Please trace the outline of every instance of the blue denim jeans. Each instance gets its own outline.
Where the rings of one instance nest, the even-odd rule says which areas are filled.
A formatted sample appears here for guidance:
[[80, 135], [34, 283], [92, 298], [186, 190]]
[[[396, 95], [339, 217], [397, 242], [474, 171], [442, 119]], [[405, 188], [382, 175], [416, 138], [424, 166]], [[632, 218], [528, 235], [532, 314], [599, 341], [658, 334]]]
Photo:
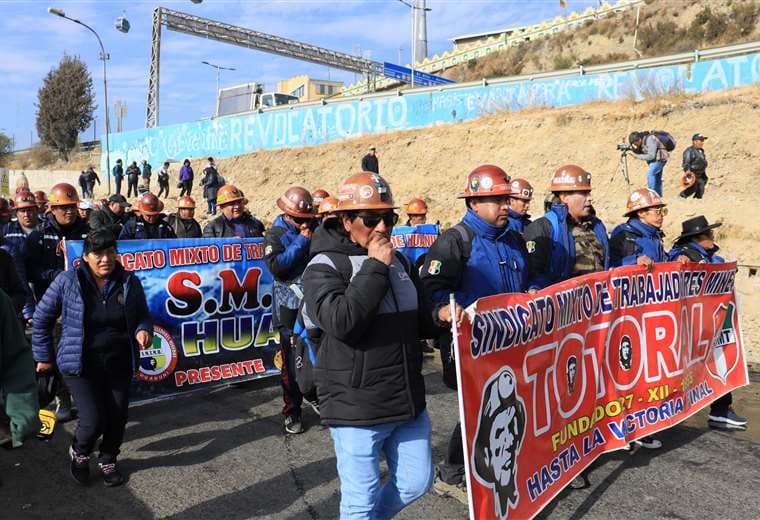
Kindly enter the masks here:
[[[431, 425], [427, 411], [423, 411], [415, 420], [363, 427], [335, 426], [330, 428], [334, 444], [341, 487], [340, 520], [382, 520], [391, 518], [408, 505], [425, 494], [432, 484], [433, 474], [431, 447]], [[385, 454], [389, 469], [389, 476], [382, 488], [379, 467], [381, 451]]]
[[655, 161], [650, 163], [649, 164], [647, 176], [648, 187], [659, 194], [661, 196], [663, 196], [662, 179], [662, 175], [665, 164], [663, 161]]

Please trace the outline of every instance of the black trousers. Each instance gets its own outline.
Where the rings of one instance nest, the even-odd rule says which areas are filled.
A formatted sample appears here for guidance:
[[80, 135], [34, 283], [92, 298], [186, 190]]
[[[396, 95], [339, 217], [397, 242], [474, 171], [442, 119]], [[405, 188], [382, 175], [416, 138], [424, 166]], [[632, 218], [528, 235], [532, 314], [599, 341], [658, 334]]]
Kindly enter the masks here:
[[192, 181], [182, 181], [182, 185], [181, 190], [180, 197], [186, 195], [190, 196], [191, 195], [192, 185]]
[[138, 196], [138, 192], [137, 188], [138, 184], [138, 179], [137, 177], [129, 176], [127, 180], [128, 180], [128, 193], [127, 197], [131, 197], [132, 195], [133, 190], [134, 192], [134, 196], [137, 197]]
[[277, 318], [279, 323], [281, 356], [282, 364], [280, 375], [280, 380], [283, 393], [283, 407], [282, 412], [285, 417], [291, 416], [300, 417], [303, 398], [302, 394], [295, 378], [295, 358], [291, 344], [291, 337], [297, 316], [297, 310], [293, 310], [282, 306], [278, 306]]
[[[462, 445], [461, 428], [461, 424], [458, 422], [451, 434], [449, 439], [446, 457], [444, 461], [438, 465], [441, 479], [448, 484], [456, 484], [462, 481], [465, 475], [464, 466], [464, 454]], [[456, 390], [457, 386], [455, 361], [451, 355], [451, 346], [452, 340], [450, 332], [446, 332], [439, 337], [439, 345], [443, 371], [443, 380], [445, 385], [450, 388]], [[458, 413], [457, 409], [454, 413]]]
[[113, 463], [119, 454], [124, 435], [128, 414], [130, 374], [115, 377], [102, 373], [88, 377], [64, 376], [64, 379], [76, 401], [79, 412], [79, 418], [72, 446], [77, 454], [88, 455], [93, 451], [98, 438], [102, 437], [99, 449], [99, 463]]
[[164, 194], [165, 198], [169, 196], [169, 184], [168, 182], [164, 183], [159, 182], [159, 187], [160, 189], [157, 196], [160, 198], [162, 194]]
[[708, 177], [706, 176], [705, 172], [695, 172], [695, 184], [687, 188], [681, 192], [680, 197], [687, 198], [693, 195], [695, 199], [700, 199], [704, 196], [705, 187], [708, 181]]
[[710, 405], [710, 413], [717, 415], [724, 415], [732, 405], [732, 394], [729, 392], [715, 401]]

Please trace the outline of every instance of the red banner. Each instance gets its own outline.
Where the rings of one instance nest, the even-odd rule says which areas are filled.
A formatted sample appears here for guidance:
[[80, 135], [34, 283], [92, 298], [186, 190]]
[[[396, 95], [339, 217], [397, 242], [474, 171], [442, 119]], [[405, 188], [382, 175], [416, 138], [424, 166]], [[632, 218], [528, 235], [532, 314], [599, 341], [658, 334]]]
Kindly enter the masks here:
[[623, 448], [632, 441], [677, 424], [734, 388], [749, 384], [734, 289], [735, 264], [670, 264], [657, 264], [651, 272], [638, 265], [572, 279], [535, 294], [504, 294], [477, 300], [458, 332], [460, 412], [466, 448], [468, 488], [471, 494], [471, 517], [526, 519], [535, 515], [577, 475], [603, 453]]

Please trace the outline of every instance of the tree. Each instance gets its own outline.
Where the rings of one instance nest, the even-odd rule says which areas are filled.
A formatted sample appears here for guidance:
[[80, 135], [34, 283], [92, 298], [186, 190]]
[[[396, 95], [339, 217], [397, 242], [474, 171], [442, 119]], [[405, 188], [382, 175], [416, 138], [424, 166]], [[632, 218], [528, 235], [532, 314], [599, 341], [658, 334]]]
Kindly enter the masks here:
[[95, 108], [92, 78], [85, 64], [77, 57], [64, 55], [56, 69], [52, 69], [47, 75], [38, 93], [36, 128], [42, 143], [54, 148], [64, 159], [68, 159], [69, 152], [75, 147], [78, 135], [90, 126]]
[[0, 165], [3, 165], [6, 158], [10, 155], [13, 150], [13, 140], [8, 136], [0, 131]]

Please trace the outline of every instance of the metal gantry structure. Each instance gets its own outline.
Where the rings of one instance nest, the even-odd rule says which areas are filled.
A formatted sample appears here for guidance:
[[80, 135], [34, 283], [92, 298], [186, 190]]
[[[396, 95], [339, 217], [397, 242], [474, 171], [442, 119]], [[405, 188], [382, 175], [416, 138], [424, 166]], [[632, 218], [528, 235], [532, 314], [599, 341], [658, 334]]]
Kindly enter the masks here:
[[372, 86], [377, 76], [382, 75], [383, 64], [364, 58], [256, 31], [250, 29], [160, 7], [153, 11], [152, 45], [146, 117], [146, 128], [156, 127], [159, 123], [160, 44], [162, 25], [170, 30], [204, 38], [323, 65], [333, 68], [366, 75], [369, 90], [373, 90]]

